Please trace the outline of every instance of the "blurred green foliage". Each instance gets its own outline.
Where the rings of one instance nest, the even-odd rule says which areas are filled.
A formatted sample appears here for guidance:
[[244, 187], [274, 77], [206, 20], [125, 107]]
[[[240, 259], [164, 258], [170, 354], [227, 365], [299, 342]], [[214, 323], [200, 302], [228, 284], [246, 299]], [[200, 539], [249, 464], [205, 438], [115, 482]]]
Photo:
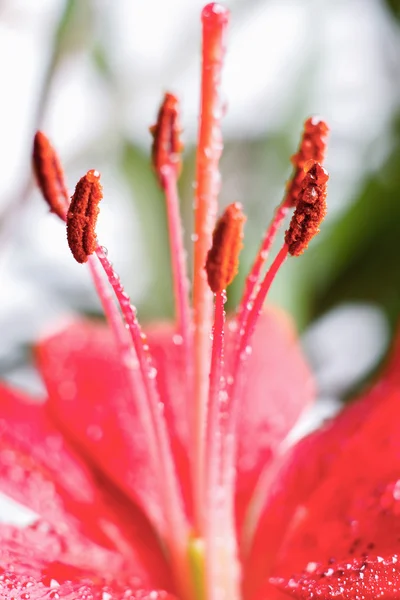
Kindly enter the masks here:
[[400, 0], [385, 0], [387, 5], [394, 16], [400, 19]]

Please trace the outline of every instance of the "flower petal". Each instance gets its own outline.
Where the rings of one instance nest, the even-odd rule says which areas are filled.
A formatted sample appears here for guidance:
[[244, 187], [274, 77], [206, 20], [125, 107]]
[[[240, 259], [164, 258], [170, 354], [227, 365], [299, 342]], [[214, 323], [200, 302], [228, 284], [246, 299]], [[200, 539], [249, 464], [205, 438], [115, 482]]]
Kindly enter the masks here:
[[93, 475], [67, 444], [61, 433], [55, 429], [49, 420], [41, 404], [33, 403], [27, 396], [0, 385], [0, 490], [4, 493], [35, 511], [59, 532], [68, 532], [69, 537], [80, 532], [93, 541], [105, 547], [117, 549], [125, 555], [142, 578], [154, 575], [154, 581], [169, 581], [165, 561], [158, 546], [158, 541], [142, 513], [116, 490], [110, 488]]
[[390, 556], [398, 551], [400, 536], [400, 353], [398, 349], [383, 377], [373, 388], [323, 429], [303, 440], [291, 451], [273, 485], [257, 530], [246, 574], [245, 588], [247, 597], [253, 597], [263, 578], [272, 573], [288, 578], [295, 572], [300, 572], [310, 563], [328, 563], [331, 558], [338, 561], [351, 560], [355, 557], [375, 559], [379, 556]]
[[5, 600], [29, 600], [50, 599], [83, 600], [89, 598], [100, 600], [115, 600], [131, 598], [171, 598], [166, 592], [159, 592], [158, 596], [155, 589], [136, 577], [118, 555], [82, 541], [64, 538], [42, 523], [34, 527], [22, 530], [16, 528], [4, 526], [0, 528], [0, 597]]
[[300, 576], [292, 576], [289, 580], [277, 579], [272, 582], [288, 594], [300, 600], [307, 600], [316, 597], [322, 600], [328, 600], [332, 598], [343, 600], [374, 600], [378, 598], [382, 600], [397, 600], [400, 596], [400, 566], [398, 556], [393, 555], [385, 558], [381, 557], [374, 559], [355, 559], [343, 563], [332, 562], [328, 565], [321, 566], [313, 565], [309, 572], [305, 572]]
[[[280, 444], [292, 428], [301, 413], [314, 399], [315, 389], [310, 371], [303, 356], [291, 322], [284, 313], [268, 307], [261, 316], [254, 335], [251, 355], [246, 366], [246, 383], [243, 396], [241, 400], [240, 415], [238, 422], [238, 443], [237, 518], [240, 524], [261, 473], [268, 465], [279, 449]], [[232, 335], [228, 327], [226, 359], [228, 364], [233, 351]]]
[[[138, 415], [137, 400], [142, 391], [141, 387], [130, 391], [127, 378], [110, 331], [105, 325], [87, 322], [78, 322], [62, 332], [40, 342], [37, 351], [39, 365], [48, 390], [50, 412], [60, 427], [91, 461], [140, 506], [161, 532], [165, 526], [157, 481], [143, 429]], [[181, 402], [181, 395], [176, 401]]]

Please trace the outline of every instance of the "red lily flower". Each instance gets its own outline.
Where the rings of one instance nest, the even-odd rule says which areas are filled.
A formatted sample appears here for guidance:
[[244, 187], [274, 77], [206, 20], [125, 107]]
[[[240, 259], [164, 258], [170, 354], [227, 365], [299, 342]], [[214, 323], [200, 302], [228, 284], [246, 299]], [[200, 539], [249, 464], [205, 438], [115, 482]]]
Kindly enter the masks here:
[[[278, 599], [291, 594], [298, 598], [399, 598], [400, 578], [396, 553], [400, 538], [398, 521], [400, 493], [399, 450], [397, 438], [400, 346], [382, 379], [367, 395], [344, 411], [340, 417], [285, 452], [283, 440], [313, 395], [313, 382], [287, 317], [272, 308], [260, 312], [275, 274], [288, 255], [300, 255], [316, 232], [325, 213], [327, 175], [322, 166], [327, 128], [322, 120], [308, 119], [298, 152], [293, 158], [294, 174], [249, 274], [237, 314], [225, 325], [226, 288], [236, 274], [245, 221], [239, 204], [230, 205], [215, 225], [219, 157], [221, 153], [219, 83], [228, 13], [215, 3], [203, 9], [203, 63], [200, 129], [197, 163], [192, 310], [190, 306], [177, 194], [181, 150], [178, 101], [167, 93], [153, 129], [153, 164], [166, 198], [171, 245], [177, 320], [175, 324], [158, 324], [143, 333], [131, 303], [94, 232], [102, 191], [98, 171], [89, 171], [78, 183], [70, 203], [58, 157], [45, 136], [38, 131], [34, 146], [34, 165], [39, 186], [52, 211], [67, 223], [67, 238], [75, 259], [88, 265], [110, 326], [80, 321], [38, 343], [36, 355], [48, 395], [41, 403], [5, 386], [0, 386], [0, 490], [35, 511], [41, 518], [25, 530], [9, 526], [0, 527], [0, 597], [9, 600], [167, 598], [195, 599]], [[265, 276], [261, 275], [273, 240], [290, 208], [295, 210], [283, 245]]]

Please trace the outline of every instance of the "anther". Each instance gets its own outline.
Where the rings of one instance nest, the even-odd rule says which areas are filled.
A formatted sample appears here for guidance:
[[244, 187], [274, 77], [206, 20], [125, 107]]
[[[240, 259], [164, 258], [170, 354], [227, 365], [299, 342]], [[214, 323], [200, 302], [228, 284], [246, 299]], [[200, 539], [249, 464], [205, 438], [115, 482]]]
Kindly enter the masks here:
[[222, 216], [218, 221], [214, 230], [213, 237], [212, 246], [208, 254], [205, 268], [207, 273], [208, 282], [211, 289], [214, 293], [218, 293], [225, 289], [232, 282], [238, 271], [239, 255], [242, 247], [243, 233], [243, 229], [246, 218], [239, 203], [233, 203], [226, 208]]
[[177, 98], [171, 93], [166, 93], [163, 101], [160, 107], [156, 124], [149, 128], [153, 137], [152, 154], [152, 163], [159, 179], [161, 185], [164, 186], [164, 180], [163, 171], [167, 168], [174, 168], [177, 176], [181, 168], [181, 153], [183, 149], [183, 145], [180, 138], [181, 128], [179, 118], [179, 103]]
[[326, 214], [326, 205], [327, 183], [329, 176], [326, 170], [318, 163], [310, 160], [305, 166], [305, 174], [300, 195], [289, 228], [286, 232], [285, 237], [285, 241], [291, 255], [296, 256], [302, 254], [307, 247], [310, 241], [319, 231], [319, 226]]
[[329, 129], [326, 123], [321, 119], [317, 117], [310, 117], [305, 122], [301, 141], [297, 153], [293, 155], [291, 159], [294, 169], [294, 173], [292, 178], [288, 184], [285, 202], [286, 206], [296, 206], [300, 194], [302, 190], [302, 184], [305, 174], [304, 167], [308, 160], [312, 160], [322, 164], [325, 156], [327, 140]]
[[90, 170], [77, 184], [68, 212], [67, 219], [67, 237], [69, 246], [74, 257], [79, 263], [83, 263], [87, 261], [89, 255], [95, 251], [97, 245], [97, 241], [95, 229], [99, 210], [98, 205], [102, 197], [102, 187], [100, 183], [100, 175], [98, 171], [94, 170]]
[[34, 138], [33, 151], [33, 165], [38, 185], [44, 198], [50, 207], [51, 212], [55, 213], [64, 221], [68, 208], [69, 201], [68, 194], [64, 180], [64, 176], [60, 161], [56, 153], [49, 140], [41, 131], [37, 131]]

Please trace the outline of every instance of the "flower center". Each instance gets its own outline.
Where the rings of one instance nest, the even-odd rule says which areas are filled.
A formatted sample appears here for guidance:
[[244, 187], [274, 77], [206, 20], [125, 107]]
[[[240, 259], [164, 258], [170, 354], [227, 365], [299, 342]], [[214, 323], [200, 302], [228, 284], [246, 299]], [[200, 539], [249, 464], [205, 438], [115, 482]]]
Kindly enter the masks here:
[[[136, 312], [96, 235], [95, 227], [102, 194], [99, 172], [92, 170], [80, 179], [70, 202], [59, 160], [56, 153], [42, 132], [36, 133], [34, 145], [34, 166], [38, 184], [51, 210], [67, 223], [68, 242], [74, 258], [80, 263], [87, 262], [105, 313], [118, 345], [122, 365], [126, 370], [132, 391], [139, 387], [144, 393], [135, 396], [140, 420], [146, 436], [148, 450], [159, 485], [159, 495], [165, 522], [160, 533], [166, 548], [178, 591], [182, 598], [235, 599], [240, 598], [240, 564], [234, 512], [238, 414], [252, 338], [264, 302], [277, 271], [288, 256], [301, 254], [316, 233], [325, 213], [327, 173], [319, 163], [324, 158], [327, 130], [325, 122], [315, 119], [307, 119], [298, 152], [293, 157], [294, 174], [263, 240], [246, 282], [242, 298], [231, 326], [232, 331], [233, 359], [224, 366], [224, 343], [226, 289], [236, 275], [245, 219], [239, 204], [230, 204], [216, 224], [217, 203], [220, 181], [218, 164], [222, 149], [220, 122], [222, 112], [219, 89], [224, 52], [224, 40], [229, 12], [218, 4], [209, 4], [203, 11], [203, 53], [199, 135], [197, 153], [194, 244], [193, 287], [190, 298], [177, 184], [181, 166], [181, 150], [178, 99], [170, 93], [166, 94], [151, 132], [153, 136], [152, 162], [166, 201], [172, 266], [177, 334], [180, 338], [185, 367], [185, 389], [192, 444], [190, 450], [193, 507], [186, 511], [179, 475], [172, 450], [170, 435], [164, 415], [164, 398], [160, 397], [156, 369], [146, 337], [137, 319]], [[264, 276], [263, 271], [272, 243], [290, 208], [295, 210], [282, 247]], [[129, 368], [133, 361], [138, 365], [138, 369]]]

